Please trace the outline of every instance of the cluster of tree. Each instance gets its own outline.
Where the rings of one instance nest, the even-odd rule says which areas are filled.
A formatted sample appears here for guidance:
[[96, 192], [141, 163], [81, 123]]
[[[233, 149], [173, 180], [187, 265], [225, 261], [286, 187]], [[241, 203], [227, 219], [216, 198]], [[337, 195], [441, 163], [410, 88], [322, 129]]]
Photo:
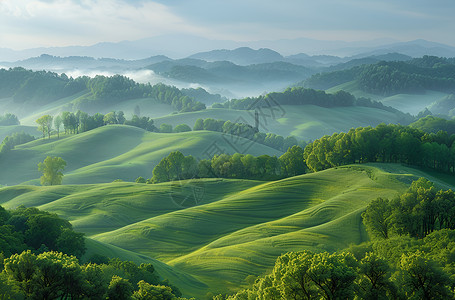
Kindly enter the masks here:
[[278, 258], [273, 269], [268, 275], [258, 278], [251, 287], [230, 296], [217, 295], [214, 300], [267, 299], [453, 299], [455, 282], [455, 258], [452, 253], [455, 244], [454, 213], [455, 194], [451, 191], [437, 191], [432, 183], [422, 178], [412, 183], [407, 192], [393, 200], [377, 199], [370, 204], [362, 215], [364, 223], [372, 239], [362, 244], [352, 246], [345, 250], [337, 253], [315, 253], [308, 251], [286, 253]]
[[430, 133], [436, 133], [440, 131], [445, 131], [450, 135], [455, 134], [455, 120], [448, 120], [430, 115], [427, 115], [410, 124], [410, 127], [414, 128]]
[[16, 125], [20, 125], [20, 123], [16, 115], [9, 113], [7, 113], [2, 116], [0, 116], [0, 126], [7, 126]]
[[[192, 155], [185, 156], [179, 151], [172, 152], [158, 163], [153, 170], [153, 177], [146, 182], [151, 183], [155, 183], [194, 178], [229, 178], [244, 179], [267, 180], [274, 180], [282, 178], [304, 174], [306, 169], [303, 159], [303, 149], [298, 146], [292, 146], [288, 151], [278, 158], [274, 156], [263, 155], [256, 157], [249, 154], [245, 155], [238, 153], [231, 155], [226, 154], [216, 155], [211, 159], [197, 161]], [[143, 182], [143, 179], [138, 178], [137, 182]]]
[[32, 136], [23, 132], [17, 132], [15, 133], [14, 133], [10, 136], [6, 136], [0, 145], [0, 154], [3, 154], [8, 152], [14, 149], [15, 146], [23, 144], [34, 140], [36, 138]]
[[391, 162], [395, 163], [399, 162], [414, 165], [455, 172], [455, 135], [448, 135], [447, 132], [440, 131], [435, 134], [430, 134], [408, 126], [379, 124], [377, 127], [361, 127], [353, 129], [346, 133], [335, 133], [331, 136], [325, 136], [307, 145], [304, 150], [304, 158], [307, 166], [313, 171], [317, 171], [337, 166], [355, 163], [374, 162]]
[[212, 299], [217, 300], [272, 299], [410, 299], [452, 299], [455, 295], [452, 288], [454, 282], [449, 273], [444, 270], [435, 260], [429, 258], [424, 252], [418, 250], [414, 252], [401, 252], [397, 264], [393, 264], [389, 259], [375, 252], [367, 252], [358, 258], [348, 251], [332, 254], [327, 252], [315, 253], [308, 251], [286, 253], [278, 258], [273, 269], [268, 275], [258, 278], [251, 287], [230, 296], [217, 295]]
[[94, 263], [80, 264], [77, 257], [53, 251], [36, 254], [30, 251], [25, 251], [19, 254], [14, 254], [7, 258], [0, 264], [2, 271], [0, 275], [0, 298], [5, 299], [82, 299], [93, 299], [144, 300], [156, 299], [171, 300], [183, 299], [178, 288], [165, 281], [161, 281], [152, 264], [142, 264], [138, 266], [134, 262], [112, 259], [103, 263]]
[[7, 256], [27, 250], [39, 253], [50, 250], [55, 251], [59, 251], [80, 257], [85, 253], [85, 242], [83, 234], [74, 232], [70, 223], [54, 214], [42, 211], [36, 208], [26, 208], [21, 206], [13, 210], [6, 210], [0, 206], [0, 252]]
[[202, 110], [206, 108], [204, 103], [196, 101], [192, 98], [185, 95], [182, 91], [175, 87], [162, 84], [161, 83], [153, 86], [149, 83], [145, 84], [138, 83], [124, 76], [116, 75], [109, 77], [98, 75], [87, 82], [87, 87], [91, 94], [78, 100], [76, 106], [81, 109], [86, 110], [100, 108], [108, 104], [114, 104], [126, 100], [141, 98], [152, 98], [162, 103], [170, 104], [175, 109], [182, 112], [195, 111]]
[[193, 127], [193, 131], [204, 130], [221, 132], [237, 136], [257, 142], [257, 143], [265, 145], [278, 150], [285, 151], [290, 147], [297, 145], [305, 146], [304, 141], [298, 141], [295, 137], [291, 136], [285, 138], [279, 135], [272, 133], [264, 133], [260, 132], [254, 127], [248, 124], [242, 123], [234, 123], [230, 121], [218, 120], [210, 118], [205, 119], [199, 118], [196, 121]]
[[13, 210], [6, 210], [0, 205], [0, 299], [7, 299], [165, 299], [182, 299], [180, 290], [171, 284], [167, 280], [161, 281], [152, 264], [142, 264], [138, 267], [135, 263], [128, 261], [122, 261], [118, 258], [110, 259], [98, 254], [93, 255], [86, 264], [82, 265], [79, 260], [86, 251], [84, 235], [73, 231], [72, 226], [68, 221], [60, 218], [55, 214], [43, 211], [32, 207], [28, 208], [21, 206]]
[[391, 200], [379, 198], [371, 202], [364, 213], [362, 215], [364, 223], [370, 235], [375, 239], [386, 239], [394, 235], [408, 235], [419, 238], [423, 238], [436, 230], [445, 229], [455, 229], [455, 193], [450, 190], [445, 191], [436, 189], [433, 183], [421, 177], [419, 180], [413, 182], [407, 192]]

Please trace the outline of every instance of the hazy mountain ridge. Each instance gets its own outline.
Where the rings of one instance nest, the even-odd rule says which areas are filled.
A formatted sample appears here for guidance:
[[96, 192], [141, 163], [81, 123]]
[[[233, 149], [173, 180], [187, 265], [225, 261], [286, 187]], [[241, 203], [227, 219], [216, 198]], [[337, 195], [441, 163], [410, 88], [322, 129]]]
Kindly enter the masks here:
[[14, 61], [36, 56], [46, 53], [58, 56], [91, 56], [96, 58], [109, 57], [120, 59], [141, 59], [152, 56], [163, 55], [175, 58], [187, 57], [196, 53], [211, 51], [215, 49], [236, 49], [242, 47], [248, 47], [257, 49], [268, 48], [285, 56], [301, 53], [306, 53], [310, 55], [332, 55], [344, 57], [356, 56], [359, 58], [367, 56], [384, 54], [392, 52], [396, 52], [415, 57], [426, 55], [444, 56], [448, 57], [455, 56], [455, 47], [423, 40], [417, 40], [405, 42], [399, 42], [388, 40], [378, 40], [353, 42], [337, 41], [325, 41], [305, 38], [262, 41], [240, 42], [225, 40], [215, 40], [189, 35], [166, 35], [130, 41], [112, 42], [103, 42], [88, 46], [46, 47], [18, 50], [0, 48], [0, 61]]

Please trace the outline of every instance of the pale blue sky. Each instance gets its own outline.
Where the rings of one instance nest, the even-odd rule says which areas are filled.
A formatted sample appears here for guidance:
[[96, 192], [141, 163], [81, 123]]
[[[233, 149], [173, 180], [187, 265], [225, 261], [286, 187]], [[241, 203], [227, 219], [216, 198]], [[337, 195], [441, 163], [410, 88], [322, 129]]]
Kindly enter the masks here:
[[407, 41], [421, 38], [455, 46], [455, 23], [453, 15], [455, 8], [455, 0], [389, 0], [385, 1], [369, 0], [283, 0], [279, 1], [241, 0], [152, 0], [0, 0], [0, 47], [19, 49], [44, 46], [90, 45], [98, 42], [132, 40], [167, 34], [190, 34], [213, 39], [221, 39], [241, 41], [266, 40], [307, 37], [312, 39], [358, 41], [387, 38], [403, 41]]

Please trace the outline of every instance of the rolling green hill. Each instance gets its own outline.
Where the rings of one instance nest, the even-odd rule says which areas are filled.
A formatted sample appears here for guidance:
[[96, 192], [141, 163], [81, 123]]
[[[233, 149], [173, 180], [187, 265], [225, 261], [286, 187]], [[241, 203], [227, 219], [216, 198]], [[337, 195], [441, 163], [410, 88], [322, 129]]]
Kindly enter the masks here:
[[0, 157], [0, 185], [12, 185], [26, 182], [32, 184], [39, 184], [40, 175], [36, 165], [48, 156], [61, 156], [67, 163], [63, 183], [68, 184], [94, 183], [111, 182], [116, 179], [131, 181], [140, 176], [151, 178], [153, 168], [161, 159], [173, 151], [179, 150], [186, 155], [191, 155], [199, 159], [205, 159], [213, 156], [215, 150], [231, 154], [237, 152], [235, 145], [251, 144], [247, 152], [256, 156], [266, 154], [279, 156], [283, 153], [260, 144], [252, 144], [249, 140], [220, 133], [203, 131], [169, 134], [148, 132], [135, 127], [122, 125], [108, 125], [80, 134], [66, 137], [59, 140], [54, 135], [50, 140], [42, 139], [18, 146], [12, 151]]
[[35, 205], [44, 210], [55, 212], [71, 221], [76, 230], [84, 232], [90, 237], [89, 246], [90, 253], [100, 252], [138, 261], [156, 259], [167, 265], [156, 262], [186, 294], [201, 297], [209, 290], [217, 292], [237, 290], [246, 284], [245, 279], [248, 275], [260, 275], [272, 266], [277, 256], [285, 252], [307, 249], [316, 251], [340, 249], [366, 240], [367, 236], [361, 222], [360, 214], [371, 200], [380, 197], [391, 197], [405, 190], [412, 181], [423, 175], [444, 188], [453, 188], [454, 182], [436, 173], [432, 176], [418, 170], [394, 164], [368, 164], [341, 167], [271, 182], [264, 182], [244, 180], [206, 179], [148, 185], [123, 182], [104, 184], [54, 186], [50, 187], [18, 186], [0, 189], [0, 204], [8, 209], [23, 204], [27, 206]]
[[[259, 130], [263, 132], [270, 132], [284, 136], [288, 136], [292, 135], [300, 139], [307, 140], [314, 140], [325, 135], [330, 135], [335, 132], [348, 131], [349, 129], [361, 126], [375, 126], [383, 122], [387, 124], [392, 123], [402, 123], [401, 117], [395, 113], [375, 108], [358, 106], [326, 108], [313, 105], [302, 105], [296, 106], [285, 105], [281, 106], [283, 113], [276, 113], [275, 119], [268, 110], [264, 110], [264, 115], [260, 115], [260, 125]], [[218, 109], [208, 109], [203, 111], [184, 113], [158, 118], [154, 120], [157, 126], [163, 123], [167, 123], [175, 126], [182, 123], [190, 125], [192, 127], [198, 118], [210, 118], [242, 122], [254, 126], [254, 112], [242, 110], [233, 110], [217, 108]]]
[[340, 90], [346, 91], [357, 97], [365, 97], [382, 103], [386, 106], [390, 106], [404, 112], [416, 115], [427, 107], [433, 103], [445, 98], [450, 94], [442, 92], [427, 90], [422, 94], [401, 94], [385, 97], [365, 92], [359, 89], [357, 81], [352, 81], [338, 85], [327, 90], [328, 93], [334, 93]]

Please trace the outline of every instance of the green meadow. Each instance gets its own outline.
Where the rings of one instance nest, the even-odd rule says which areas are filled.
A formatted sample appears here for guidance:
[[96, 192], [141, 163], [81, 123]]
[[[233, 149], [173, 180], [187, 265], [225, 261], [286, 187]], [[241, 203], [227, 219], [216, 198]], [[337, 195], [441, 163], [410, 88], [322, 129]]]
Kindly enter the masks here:
[[351, 81], [349, 82], [338, 85], [327, 90], [328, 93], [334, 93], [340, 90], [343, 90], [352, 94], [357, 98], [362, 97], [369, 98], [373, 100], [382, 102], [384, 105], [393, 107], [403, 112], [413, 114], [411, 115], [416, 115], [434, 102], [438, 101], [449, 95], [442, 92], [427, 90], [422, 94], [399, 94], [387, 97], [377, 95], [365, 92], [360, 90], [357, 84], [357, 81]]
[[[363, 126], [375, 126], [383, 122], [387, 124], [392, 123], [396, 124], [400, 122], [400, 116], [394, 113], [374, 108], [357, 106], [328, 108], [312, 105], [301, 105], [297, 106], [287, 105], [283, 105], [279, 113], [273, 116], [268, 110], [264, 110], [264, 114], [260, 114], [260, 131], [265, 132], [269, 132], [281, 135], [285, 137], [292, 135], [296, 137], [307, 141], [316, 139], [326, 135], [330, 135], [335, 132], [348, 131], [352, 128]], [[241, 110], [217, 109], [209, 109], [202, 111], [177, 114], [153, 119], [158, 126], [163, 123], [170, 124], [174, 126], [184, 123], [192, 127], [198, 118], [210, 118], [241, 122], [254, 126], [254, 112]]]
[[76, 230], [86, 233], [88, 240], [88, 252], [86, 256], [96, 253], [141, 262], [153, 262], [160, 273], [182, 289], [185, 294], [202, 297], [208, 292], [231, 292], [239, 289], [247, 284], [247, 277], [260, 275], [272, 267], [277, 256], [286, 252], [307, 249], [317, 251], [341, 249], [368, 239], [360, 216], [370, 201], [379, 197], [392, 197], [404, 191], [413, 180], [423, 176], [433, 181], [440, 187], [453, 188], [453, 180], [438, 173], [428, 173], [396, 164], [367, 164], [345, 166], [271, 182], [225, 179], [206, 179], [179, 181], [149, 185], [124, 182], [43, 187], [22, 185], [0, 189], [1, 206], [13, 208], [19, 205], [32, 206], [55, 213], [69, 220]]
[[256, 156], [264, 154], [280, 156], [282, 152], [260, 144], [253, 143], [249, 140], [220, 133], [204, 131], [177, 133], [152, 133], [136, 127], [121, 125], [109, 125], [76, 135], [62, 136], [59, 140], [55, 134], [49, 139], [40, 139], [18, 146], [14, 150], [0, 157], [0, 163], [2, 167], [0, 171], [0, 185], [12, 185], [21, 183], [38, 184], [40, 175], [36, 165], [48, 156], [60, 156], [67, 162], [63, 184], [72, 184], [101, 183], [111, 182], [117, 179], [128, 181], [133, 181], [138, 177], [150, 178], [154, 167], [161, 159], [177, 149], [186, 155], [192, 155], [198, 159], [205, 159], [212, 156], [218, 151], [225, 153], [236, 153], [240, 147], [248, 151], [245, 152]]

